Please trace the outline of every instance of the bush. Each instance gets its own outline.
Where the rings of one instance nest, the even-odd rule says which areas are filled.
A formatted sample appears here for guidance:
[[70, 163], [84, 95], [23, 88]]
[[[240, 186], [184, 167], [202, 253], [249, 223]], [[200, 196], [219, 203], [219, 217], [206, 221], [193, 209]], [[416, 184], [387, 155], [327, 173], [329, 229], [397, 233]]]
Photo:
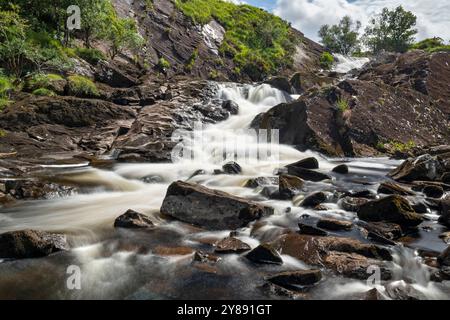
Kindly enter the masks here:
[[5, 107], [11, 102], [9, 99], [9, 93], [13, 88], [13, 86], [9, 78], [5, 76], [0, 75], [0, 110], [1, 110]]
[[85, 77], [77, 75], [73, 75], [68, 77], [68, 84], [69, 92], [74, 95], [76, 96], [85, 97], [94, 97], [99, 95], [98, 89], [97, 88], [95, 84], [89, 79]]
[[343, 113], [347, 110], [349, 109], [349, 105], [347, 100], [342, 98], [340, 99], [338, 99], [337, 103], [337, 107], [339, 111]]
[[102, 51], [92, 48], [76, 48], [75, 50], [75, 54], [79, 57], [88, 62], [91, 64], [96, 64], [100, 61], [102, 60], [106, 60], [106, 58]]
[[43, 88], [51, 90], [54, 90], [54, 84], [55, 82], [64, 80], [65, 79], [61, 76], [56, 74], [36, 74], [32, 76], [30, 80], [28, 80], [27, 85], [28, 89], [33, 90], [40, 89], [38, 88]]
[[163, 70], [170, 68], [171, 66], [170, 62], [168, 61], [163, 57], [161, 57], [158, 62], [158, 67]]
[[320, 60], [319, 62], [321, 67], [326, 70], [330, 70], [332, 67], [334, 62], [334, 58], [333, 55], [328, 52], [323, 52], [320, 58]]
[[44, 88], [38, 88], [32, 92], [33, 95], [44, 96], [55, 96], [56, 94], [52, 91], [48, 89]]
[[412, 45], [410, 49], [415, 50], [413, 49], [424, 50], [430, 53], [439, 52], [450, 52], [450, 45], [445, 45], [443, 38], [435, 37], [433, 38], [429, 38]]

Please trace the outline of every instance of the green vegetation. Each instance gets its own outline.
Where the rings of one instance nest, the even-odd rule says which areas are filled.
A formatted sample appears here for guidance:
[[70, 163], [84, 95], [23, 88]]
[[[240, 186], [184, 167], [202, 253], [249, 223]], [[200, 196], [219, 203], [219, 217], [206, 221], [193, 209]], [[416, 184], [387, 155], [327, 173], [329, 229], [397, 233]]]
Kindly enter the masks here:
[[61, 76], [56, 74], [34, 74], [27, 82], [27, 88], [31, 90], [35, 90], [37, 89], [44, 88], [50, 90], [54, 90], [54, 88], [55, 82], [64, 80], [65, 79]]
[[330, 70], [332, 67], [334, 62], [334, 58], [333, 55], [328, 52], [323, 52], [320, 58], [320, 60], [319, 62], [321, 67], [326, 70]]
[[76, 96], [85, 97], [94, 97], [99, 95], [98, 89], [97, 88], [95, 84], [89, 79], [85, 77], [78, 75], [68, 76], [68, 86], [70, 93]]
[[9, 92], [13, 89], [13, 86], [9, 78], [0, 74], [0, 110], [7, 106], [10, 102], [9, 96]]
[[450, 45], [445, 45], [443, 38], [435, 37], [433, 38], [429, 38], [412, 45], [410, 49], [414, 50], [415, 49], [424, 50], [431, 53], [436, 52], [450, 52]]
[[161, 70], [165, 70], [170, 68], [171, 66], [170, 62], [168, 61], [163, 57], [161, 57], [158, 62], [158, 66]]
[[320, 28], [319, 33], [320, 38], [322, 43], [328, 51], [345, 55], [360, 51], [360, 47], [359, 34], [358, 32], [361, 27], [360, 21], [354, 22], [350, 16], [344, 16], [338, 25], [324, 25]]
[[110, 21], [110, 24], [103, 34], [103, 36], [108, 42], [110, 47], [109, 50], [109, 55], [113, 60], [118, 53], [122, 52], [125, 48], [131, 50], [137, 50], [143, 46], [144, 40], [138, 32], [134, 19], [120, 19], [116, 17]]
[[106, 58], [102, 51], [96, 49], [90, 48], [76, 48], [74, 51], [77, 56], [92, 64], [96, 64], [100, 61], [102, 60], [106, 60]]
[[189, 72], [192, 70], [198, 57], [198, 49], [195, 49], [194, 51], [187, 62], [186, 67], [185, 65], [185, 70]]
[[376, 148], [384, 153], [387, 149], [388, 150], [395, 152], [400, 152], [402, 153], [407, 152], [411, 150], [416, 147], [416, 143], [411, 140], [406, 143], [401, 142], [397, 141], [389, 141], [385, 143], [381, 142], [377, 142]]
[[233, 59], [238, 69], [254, 80], [259, 80], [269, 75], [275, 74], [281, 69], [292, 65], [296, 44], [296, 38], [292, 33], [289, 24], [281, 19], [261, 9], [246, 5], [236, 5], [232, 3], [219, 0], [175, 0], [177, 7], [195, 23], [204, 25], [215, 19], [225, 28], [226, 32], [220, 51], [222, 55]]
[[44, 88], [38, 88], [32, 92], [33, 95], [44, 96], [55, 96], [56, 94], [52, 91], [48, 89]]
[[338, 99], [337, 103], [337, 107], [340, 112], [343, 113], [349, 109], [349, 104], [347, 100], [343, 98], [339, 99]]
[[365, 44], [370, 48], [373, 53], [377, 53], [383, 50], [397, 52], [404, 52], [408, 50], [413, 42], [417, 31], [414, 27], [416, 25], [417, 17], [411, 12], [404, 10], [401, 5], [393, 10], [389, 10], [388, 8], [384, 8], [381, 13], [371, 20], [370, 24], [366, 29], [364, 37]]

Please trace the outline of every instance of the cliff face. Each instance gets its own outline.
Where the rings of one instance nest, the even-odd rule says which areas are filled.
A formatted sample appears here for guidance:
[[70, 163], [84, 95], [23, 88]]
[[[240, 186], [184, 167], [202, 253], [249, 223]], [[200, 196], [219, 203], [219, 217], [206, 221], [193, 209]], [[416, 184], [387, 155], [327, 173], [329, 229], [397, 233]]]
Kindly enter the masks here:
[[[180, 75], [187, 75], [203, 79], [226, 80], [238, 81], [263, 80], [259, 75], [254, 76], [243, 70], [238, 71], [238, 66], [232, 56], [222, 53], [221, 49], [226, 33], [226, 28], [213, 18], [206, 24], [195, 23], [179, 9], [173, 0], [153, 0], [151, 7], [143, 0], [114, 0], [114, 4], [119, 15], [135, 19], [141, 34], [146, 40], [145, 57], [145, 68], [161, 71], [159, 66], [161, 57], [171, 65], [163, 71], [169, 76]], [[282, 66], [275, 74], [289, 75], [296, 71], [311, 71], [319, 68], [318, 61], [323, 49], [320, 45], [305, 37], [300, 31], [290, 28], [290, 32], [295, 40], [296, 46], [288, 59], [292, 59], [288, 66]]]

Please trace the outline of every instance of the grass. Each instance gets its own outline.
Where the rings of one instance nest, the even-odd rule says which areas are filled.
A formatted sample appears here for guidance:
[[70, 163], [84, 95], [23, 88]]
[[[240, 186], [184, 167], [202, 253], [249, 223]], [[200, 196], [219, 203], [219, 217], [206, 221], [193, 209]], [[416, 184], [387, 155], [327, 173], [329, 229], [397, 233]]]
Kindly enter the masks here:
[[193, 68], [198, 57], [198, 49], [195, 49], [193, 53], [191, 55], [185, 67], [186, 71], [191, 72]]
[[215, 18], [226, 30], [223, 43], [219, 49], [221, 55], [232, 59], [240, 72], [245, 74], [253, 80], [260, 80], [270, 75], [274, 75], [281, 70], [292, 65], [297, 41], [288, 23], [281, 19], [261, 9], [247, 5], [239, 5], [219, 0], [175, 0], [177, 7], [196, 24], [205, 25]]
[[9, 98], [9, 94], [14, 88], [13, 83], [12, 85], [11, 79], [6, 76], [2, 75], [0, 75], [0, 110], [2, 110], [11, 103], [11, 102]]
[[402, 153], [407, 152], [411, 150], [416, 147], [416, 143], [411, 140], [406, 143], [405, 143], [398, 141], [390, 141], [385, 143], [381, 142], [377, 142], [376, 149], [385, 152], [383, 151], [389, 150], [393, 152], [400, 152]]
[[48, 89], [44, 88], [38, 88], [32, 92], [33, 95], [42, 96], [55, 96], [56, 94], [52, 91]]
[[321, 67], [326, 70], [330, 70], [332, 67], [334, 62], [334, 58], [332, 54], [328, 52], [323, 52], [320, 58], [319, 62]]
[[53, 84], [54, 82], [63, 80], [65, 79], [61, 76], [56, 74], [44, 74], [41, 73], [33, 75], [27, 82], [27, 87], [32, 90], [35, 90], [43, 88], [50, 90], [54, 89], [53, 88]]
[[168, 69], [172, 66], [171, 65], [169, 61], [168, 61], [163, 57], [161, 57], [158, 62], [158, 67], [163, 70]]
[[349, 104], [347, 100], [343, 98], [339, 99], [338, 99], [337, 103], [337, 107], [340, 112], [343, 113], [349, 109]]
[[432, 38], [426, 39], [415, 44], [411, 46], [410, 50], [422, 50], [426, 51], [430, 53], [439, 52], [450, 52], [450, 45], [445, 45], [443, 39], [436, 37]]
[[85, 97], [94, 97], [99, 95], [98, 89], [97, 88], [95, 84], [89, 79], [85, 77], [78, 75], [68, 76], [68, 86], [70, 93], [76, 96]]
[[106, 60], [106, 56], [104, 55], [102, 51], [92, 48], [83, 48], [79, 47], [75, 49], [75, 54], [79, 57], [88, 62], [95, 65], [96, 64], [100, 61], [102, 60]]

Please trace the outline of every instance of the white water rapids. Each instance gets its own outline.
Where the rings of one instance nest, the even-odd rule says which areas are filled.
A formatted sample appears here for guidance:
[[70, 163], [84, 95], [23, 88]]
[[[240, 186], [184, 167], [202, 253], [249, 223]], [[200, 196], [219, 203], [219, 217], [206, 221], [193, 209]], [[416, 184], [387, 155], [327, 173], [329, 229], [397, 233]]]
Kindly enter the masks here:
[[332, 56], [334, 56], [336, 63], [332, 70], [339, 73], [347, 73], [354, 69], [359, 69], [364, 66], [364, 64], [368, 63], [370, 60], [369, 58], [361, 57], [362, 58], [356, 57], [352, 57], [346, 56], [339, 54], [335, 54]]
[[[240, 129], [248, 128], [255, 116], [290, 98], [278, 90], [267, 85], [253, 86], [249, 85], [221, 84], [217, 98], [235, 101], [240, 107], [239, 114], [223, 122], [206, 126], [202, 132], [204, 143], [196, 153], [196, 158], [173, 163], [118, 164], [111, 170], [103, 170], [89, 167], [72, 169], [61, 173], [63, 180], [82, 186], [91, 186], [90, 192], [57, 199], [25, 202], [0, 211], [0, 232], [30, 228], [64, 232], [71, 235], [71, 241], [75, 249], [71, 250], [68, 260], [82, 267], [84, 291], [74, 293], [65, 291], [51, 279], [41, 274], [63, 274], [67, 262], [59, 261], [57, 256], [25, 262], [15, 262], [9, 267], [0, 265], [0, 273], [10, 277], [10, 282], [0, 280], [0, 293], [16, 279], [23, 285], [41, 287], [43, 297], [62, 298], [180, 298], [189, 293], [189, 297], [208, 297], [206, 288], [203, 296], [195, 285], [180, 288], [184, 274], [179, 268], [187, 268], [189, 259], [182, 256], [162, 258], [150, 253], [142, 254], [132, 244], [142, 235], [119, 229], [115, 235], [112, 227], [114, 219], [129, 209], [148, 214], [159, 229], [145, 241], [161, 245], [171, 241], [181, 245], [197, 244], [222, 238], [228, 235], [229, 231], [213, 232], [199, 231], [178, 222], [167, 222], [158, 214], [169, 183], [178, 180], [187, 180], [196, 170], [205, 169], [206, 174], [195, 176], [189, 180], [243, 197], [259, 200], [275, 208], [277, 213], [265, 220], [265, 225], [251, 235], [251, 228], [245, 228], [239, 232], [239, 238], [254, 247], [266, 238], [278, 233], [284, 227], [295, 228], [301, 215], [337, 217], [341, 219], [355, 219], [354, 214], [341, 210], [337, 205], [327, 204], [331, 209], [324, 213], [293, 206], [288, 213], [285, 209], [292, 206], [291, 202], [263, 199], [255, 190], [242, 187], [249, 178], [272, 176], [277, 168], [309, 156], [316, 156], [320, 161], [320, 170], [328, 172], [341, 161], [328, 160], [312, 152], [301, 152], [289, 146], [278, 145], [279, 157], [278, 161], [251, 159], [241, 164], [244, 174], [238, 175], [213, 174], [215, 169], [220, 169], [223, 163], [212, 156], [216, 147], [215, 141], [225, 135], [231, 142], [243, 141], [238, 147], [247, 149], [260, 148], [252, 136], [247, 136]], [[429, 299], [446, 297], [428, 279], [429, 275], [422, 263], [418, 262], [411, 267], [406, 261], [418, 261], [410, 249], [400, 248], [392, 267], [397, 270], [396, 279], [419, 279], [414, 286]], [[253, 291], [256, 274], [236, 255], [230, 255], [223, 258], [226, 270], [243, 275], [246, 280], [224, 280], [216, 286], [226, 287], [228, 291], [213, 294], [213, 298], [259, 298]], [[358, 159], [347, 162], [352, 173], [370, 181], [379, 181], [385, 173], [399, 163], [386, 159]], [[344, 282], [334, 279], [322, 285], [321, 294], [315, 298], [334, 298], [346, 294], [368, 291], [371, 287], [360, 281], [348, 280]], [[303, 263], [289, 256], [283, 256], [284, 264], [281, 269], [307, 268]], [[328, 183], [309, 183], [308, 187], [316, 190], [327, 188]], [[165, 284], [175, 292], [167, 292], [167, 286], [162, 294], [157, 289], [160, 282]], [[147, 177], [157, 178], [155, 183], [146, 183], [141, 180]], [[341, 182], [344, 187], [355, 188], [350, 182]], [[365, 187], [375, 189], [376, 185]]]

